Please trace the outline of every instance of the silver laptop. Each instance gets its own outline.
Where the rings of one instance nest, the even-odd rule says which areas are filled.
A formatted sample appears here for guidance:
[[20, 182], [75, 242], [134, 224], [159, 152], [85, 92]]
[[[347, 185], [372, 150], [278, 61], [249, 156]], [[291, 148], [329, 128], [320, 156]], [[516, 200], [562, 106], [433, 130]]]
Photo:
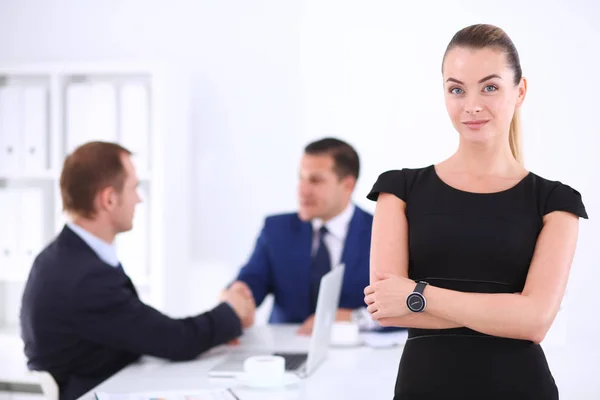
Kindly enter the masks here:
[[[312, 335], [310, 341], [308, 353], [296, 353], [271, 351], [271, 355], [278, 355], [284, 357], [286, 366], [286, 371], [294, 373], [301, 377], [305, 377], [311, 374], [325, 359], [330, 342], [331, 332], [338, 306], [345, 266], [341, 264], [326, 274], [321, 281], [318, 296]], [[253, 354], [245, 353], [233, 354], [208, 372], [210, 377], [234, 377], [243, 372], [243, 364], [245, 359], [251, 355], [264, 354], [266, 352], [253, 352]]]

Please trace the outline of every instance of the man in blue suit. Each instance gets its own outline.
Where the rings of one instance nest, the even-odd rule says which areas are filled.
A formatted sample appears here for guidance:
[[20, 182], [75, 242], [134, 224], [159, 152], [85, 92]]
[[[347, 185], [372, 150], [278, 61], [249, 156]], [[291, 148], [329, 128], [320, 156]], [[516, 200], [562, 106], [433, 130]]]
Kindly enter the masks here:
[[325, 273], [341, 264], [346, 266], [336, 320], [351, 320], [362, 314], [364, 306], [363, 288], [369, 284], [369, 264], [372, 215], [353, 204], [351, 199], [359, 174], [360, 165], [358, 154], [349, 144], [334, 138], [326, 138], [306, 145], [300, 165], [298, 193], [299, 203], [298, 212], [267, 217], [257, 240], [255, 248], [247, 263], [241, 270], [232, 287], [251, 291], [258, 307], [269, 293], [274, 294], [274, 303], [269, 323], [303, 323], [298, 333], [311, 334], [320, 279]]

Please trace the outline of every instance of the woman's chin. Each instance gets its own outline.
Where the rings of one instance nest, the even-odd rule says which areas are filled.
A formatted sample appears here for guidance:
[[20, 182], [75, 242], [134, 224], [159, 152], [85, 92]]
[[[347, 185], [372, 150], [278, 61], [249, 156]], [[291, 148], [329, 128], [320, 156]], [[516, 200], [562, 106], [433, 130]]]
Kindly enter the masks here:
[[491, 144], [495, 141], [496, 137], [488, 132], [482, 131], [470, 131], [466, 132], [460, 132], [461, 140], [466, 143], [474, 145], [484, 145]]

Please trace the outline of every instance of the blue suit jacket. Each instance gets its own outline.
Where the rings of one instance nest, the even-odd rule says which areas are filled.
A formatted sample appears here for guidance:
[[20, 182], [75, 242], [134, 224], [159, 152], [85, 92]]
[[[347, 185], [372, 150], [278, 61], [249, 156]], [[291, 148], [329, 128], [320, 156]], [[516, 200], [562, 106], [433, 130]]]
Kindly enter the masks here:
[[[300, 220], [297, 213], [268, 216], [257, 240], [255, 248], [249, 260], [239, 273], [238, 279], [246, 283], [251, 289], [258, 306], [270, 292], [274, 294], [274, 304], [269, 323], [300, 323], [310, 316], [310, 273], [312, 238], [312, 223]], [[356, 206], [348, 231], [341, 259], [345, 265], [345, 269], [339, 307], [353, 309], [365, 307], [363, 289], [369, 285], [369, 268], [372, 215]]]

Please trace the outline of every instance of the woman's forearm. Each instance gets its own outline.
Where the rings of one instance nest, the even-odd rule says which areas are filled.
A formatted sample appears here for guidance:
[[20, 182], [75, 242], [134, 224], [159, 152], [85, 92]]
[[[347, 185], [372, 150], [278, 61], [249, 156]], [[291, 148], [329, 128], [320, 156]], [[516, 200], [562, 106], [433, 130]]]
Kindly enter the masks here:
[[493, 294], [467, 293], [427, 286], [424, 293], [427, 300], [427, 307], [426, 312], [436, 317], [452, 321], [457, 324], [486, 334], [503, 337], [528, 340], [538, 343], [542, 340], [547, 330], [548, 323], [550, 319], [532, 298], [518, 294]]
[[423, 313], [414, 313], [410, 313], [401, 317], [396, 317], [384, 318], [379, 321], [382, 326], [390, 326], [425, 329], [448, 329], [461, 327], [461, 325], [446, 319], [440, 318], [425, 312]]

